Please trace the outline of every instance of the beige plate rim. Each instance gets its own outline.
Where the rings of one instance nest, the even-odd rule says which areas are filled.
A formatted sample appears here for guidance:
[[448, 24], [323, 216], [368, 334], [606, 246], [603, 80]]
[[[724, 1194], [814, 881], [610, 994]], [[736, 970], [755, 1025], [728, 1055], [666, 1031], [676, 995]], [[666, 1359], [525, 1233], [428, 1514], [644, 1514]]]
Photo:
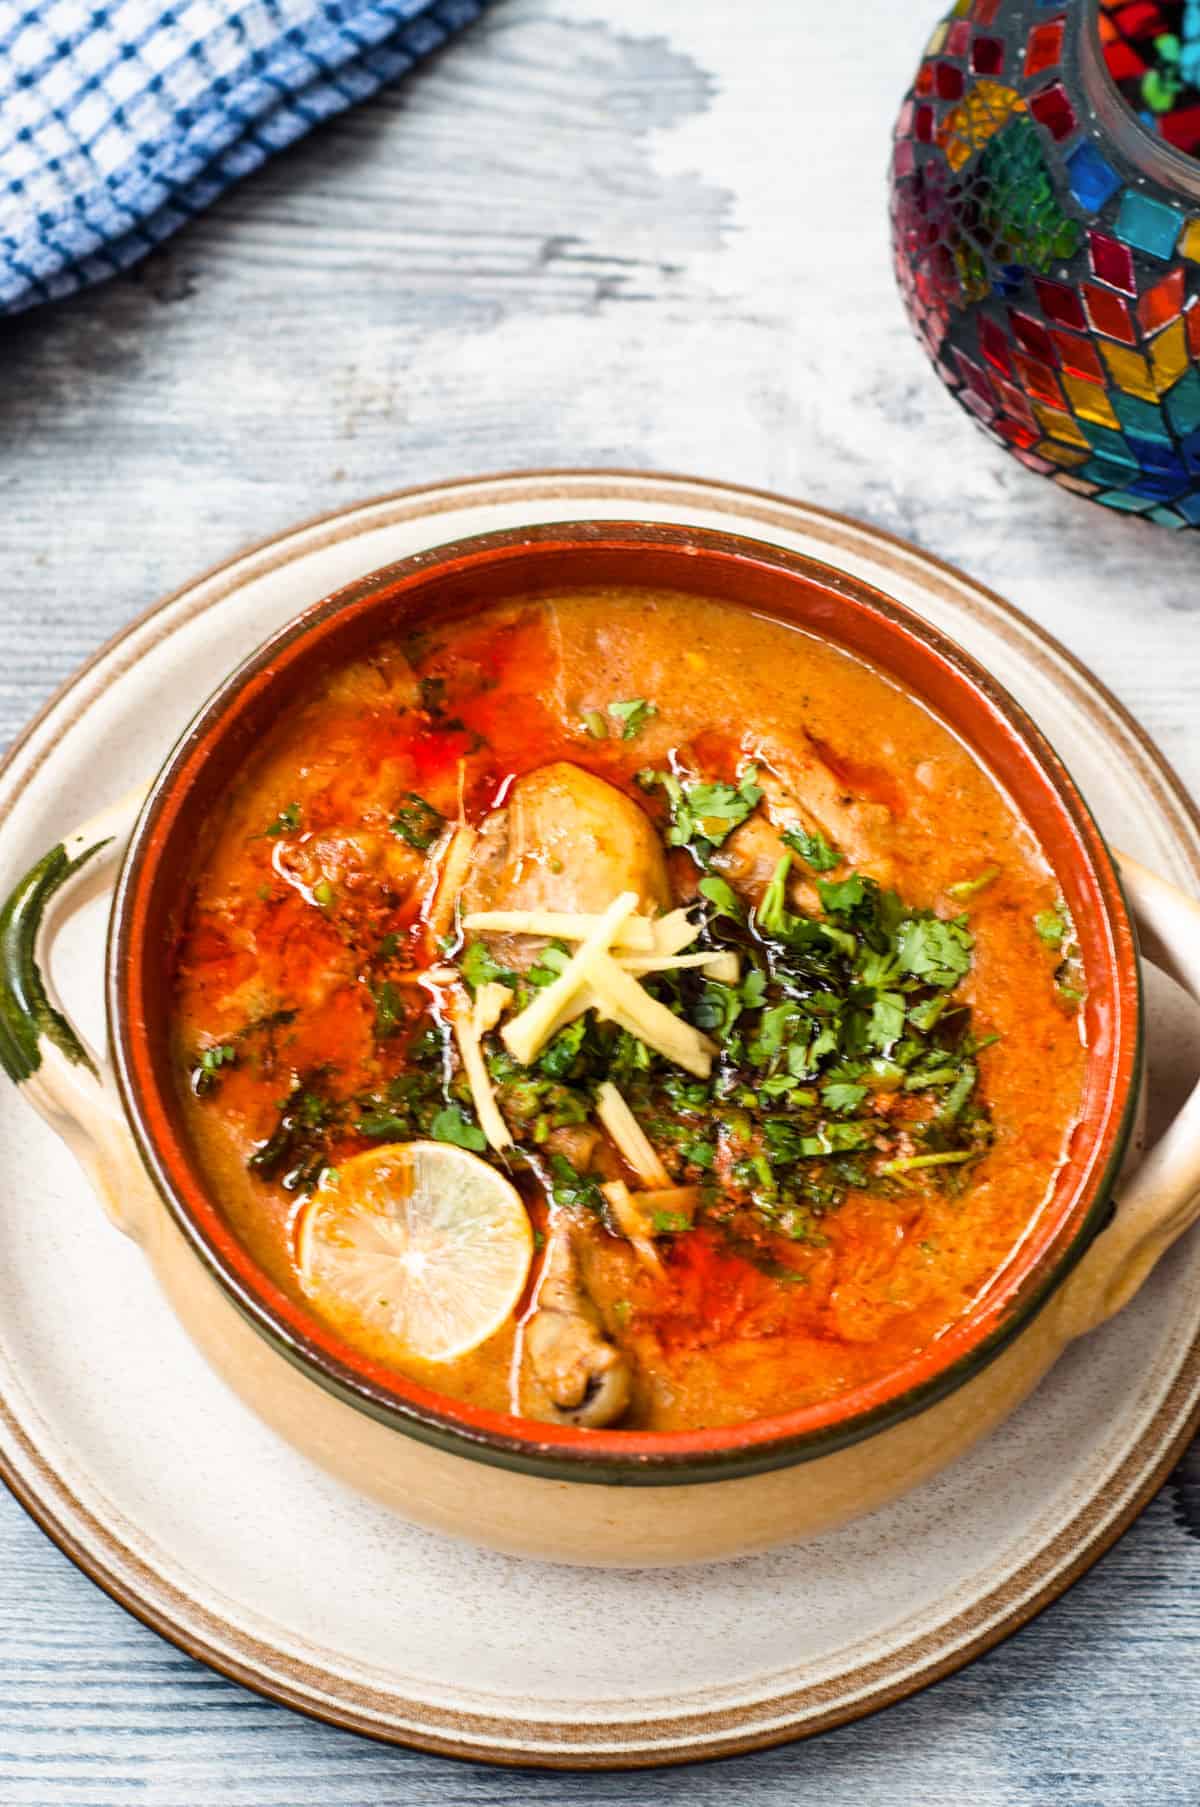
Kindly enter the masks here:
[[[0, 1479], [62, 1552], [127, 1611], [192, 1657], [261, 1695], [340, 1728], [442, 1755], [513, 1766], [561, 1769], [627, 1769], [680, 1764], [767, 1748], [862, 1718], [953, 1673], [1018, 1630], [1058, 1597], [1114, 1544], [1155, 1495], [1200, 1424], [1200, 1330], [1166, 1398], [1117, 1473], [1023, 1569], [927, 1638], [865, 1666], [848, 1675], [775, 1699], [704, 1716], [704, 1740], [691, 1748], [679, 1740], [696, 1714], [641, 1725], [625, 1722], [630, 1751], [546, 1748], [579, 1728], [525, 1721], [518, 1731], [539, 1741], [536, 1751], [506, 1737], [503, 1723], [353, 1686], [329, 1672], [291, 1661], [285, 1680], [269, 1647], [174, 1588], [82, 1505], [0, 1402], [0, 1419], [22, 1453], [24, 1472], [0, 1454]], [[18, 764], [41, 724], [78, 690], [74, 720], [88, 706], [86, 679], [94, 669], [189, 593], [207, 590], [183, 619], [218, 605], [247, 577], [294, 562], [333, 542], [396, 520], [490, 503], [556, 499], [576, 487], [638, 506], [697, 498], [705, 507], [733, 516], [733, 532], [820, 525], [832, 543], [840, 528], [868, 539], [883, 562], [919, 569], [926, 581], [953, 590], [957, 602], [996, 621], [1008, 619], [1013, 637], [1039, 642], [1047, 662], [1072, 673], [1076, 698], [1119, 718], [1141, 753], [1165, 813], [1186, 838], [1200, 839], [1200, 811], [1165, 757], [1127, 709], [1079, 660], [1031, 618], [980, 583], [904, 539], [853, 518], [770, 491], [682, 474], [621, 469], [557, 468], [496, 473], [405, 488], [360, 500], [303, 521], [239, 551], [150, 606], [105, 643], [58, 688], [0, 760], [0, 780]], [[40, 760], [28, 767], [0, 822], [16, 807]], [[1192, 858], [1200, 885], [1200, 855]]]

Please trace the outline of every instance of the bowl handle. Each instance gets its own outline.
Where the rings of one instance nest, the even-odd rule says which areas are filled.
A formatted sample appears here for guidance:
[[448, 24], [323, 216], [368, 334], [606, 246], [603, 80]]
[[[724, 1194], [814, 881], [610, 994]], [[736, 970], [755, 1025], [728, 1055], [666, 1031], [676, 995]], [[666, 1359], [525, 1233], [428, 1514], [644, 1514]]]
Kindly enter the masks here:
[[[1124, 1183], [1118, 1184], [1115, 1216], [1097, 1239], [1063, 1289], [1060, 1320], [1068, 1337], [1079, 1335], [1107, 1320], [1133, 1297], [1165, 1250], [1200, 1216], [1200, 1087], [1198, 1083], [1172, 1124]], [[1116, 854], [1120, 871], [1138, 928], [1142, 952], [1200, 1002], [1200, 905], [1126, 854]]]
[[113, 1222], [128, 1234], [137, 1235], [140, 1200], [148, 1186], [127, 1125], [110, 1064], [105, 1056], [91, 1047], [68, 1016], [50, 975], [49, 958], [56, 929], [90, 898], [111, 889], [148, 787], [140, 786], [49, 850], [20, 880], [0, 910], [0, 1065], [75, 1155]]

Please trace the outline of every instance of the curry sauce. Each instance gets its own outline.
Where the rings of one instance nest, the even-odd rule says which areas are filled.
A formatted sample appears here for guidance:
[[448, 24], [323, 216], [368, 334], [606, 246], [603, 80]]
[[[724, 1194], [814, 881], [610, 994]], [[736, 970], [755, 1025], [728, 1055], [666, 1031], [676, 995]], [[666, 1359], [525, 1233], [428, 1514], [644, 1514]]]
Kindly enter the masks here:
[[[365, 1148], [416, 1138], [452, 1141], [509, 1172], [526, 1203], [540, 1252], [508, 1325], [465, 1357], [433, 1364], [386, 1350], [391, 1365], [445, 1394], [526, 1416], [669, 1431], [733, 1423], [825, 1400], [888, 1372], [956, 1323], [1001, 1272], [1050, 1194], [1080, 1104], [1086, 1058], [1073, 927], [1044, 854], [1013, 804], [951, 730], [885, 675], [806, 631], [677, 593], [590, 590], [518, 601], [381, 645], [285, 711], [215, 813], [198, 856], [174, 964], [177, 1080], [196, 1152], [235, 1233], [276, 1283], [303, 1300], [296, 1225], [321, 1174]], [[683, 952], [622, 956], [662, 1040], [599, 995], [520, 1061], [510, 1027], [568, 967], [575, 942], [552, 933], [467, 927], [476, 916], [596, 918], [624, 891], [650, 922], [682, 922]], [[595, 1347], [614, 1352], [629, 1376], [618, 1419], [588, 1418], [587, 1399], [564, 1396], [533, 1335], [547, 1258], [557, 1259]], [[486, 1082], [510, 1145], [492, 1146], [451, 1025], [451, 995], [473, 1010]], [[639, 1164], [599, 1110], [603, 1086], [615, 1088], [652, 1153]]]

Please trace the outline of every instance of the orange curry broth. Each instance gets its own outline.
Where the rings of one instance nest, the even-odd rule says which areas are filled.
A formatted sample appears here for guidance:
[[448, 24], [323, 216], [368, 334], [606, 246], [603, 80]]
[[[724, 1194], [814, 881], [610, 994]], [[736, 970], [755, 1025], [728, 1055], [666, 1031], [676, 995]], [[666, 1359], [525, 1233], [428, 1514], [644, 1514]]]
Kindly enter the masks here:
[[[785, 1285], [704, 1226], [661, 1242], [666, 1283], [644, 1271], [624, 1239], [590, 1230], [584, 1275], [610, 1335], [635, 1361], [635, 1396], [624, 1427], [671, 1430], [732, 1423], [820, 1401], [889, 1371], [959, 1319], [1007, 1261], [1050, 1192], [1077, 1114], [1086, 1059], [1080, 1024], [1055, 997], [1053, 956], [1033, 931], [1033, 916], [1054, 905], [1059, 888], [1031, 832], [1005, 795], [945, 725], [878, 672], [812, 635], [676, 593], [590, 591], [506, 605], [377, 651], [327, 680], [319, 693], [287, 710], [210, 823], [177, 956], [176, 1048], [183, 1106], [203, 1169], [239, 1238], [275, 1281], [300, 1298], [293, 1237], [298, 1197], [248, 1171], [247, 1159], [277, 1125], [279, 1103], [305, 1074], [324, 1068], [328, 1090], [343, 1098], [384, 1087], [404, 1067], [404, 1036], [376, 1042], [373, 957], [383, 936], [397, 935], [390, 975], [428, 963], [418, 856], [388, 831], [399, 795], [413, 790], [451, 819], [478, 824], [515, 775], [565, 758], [604, 777], [653, 810], [633, 774], [686, 746], [708, 776], [731, 778], [740, 757], [805, 746], [851, 795], [876, 805], [871, 857], [856, 859], [915, 906], [968, 912], [977, 946], [963, 991], [977, 1036], [1000, 1035], [977, 1059], [996, 1138], [959, 1196], [918, 1174], [895, 1196], [853, 1192], [820, 1222], [827, 1246], [780, 1245], [777, 1258], [797, 1276]], [[513, 1409], [510, 1372], [517, 1315], [489, 1343], [454, 1363], [406, 1363], [403, 1371], [440, 1391], [498, 1411]], [[285, 1009], [295, 1012], [198, 1098], [188, 1078], [199, 1049], [229, 1040], [249, 1021]], [[587, 712], [632, 696], [653, 699], [658, 713], [631, 739], [594, 739], [582, 723]], [[324, 843], [325, 869], [337, 872], [337, 902], [325, 909], [312, 896], [312, 860]], [[944, 889], [994, 863], [1001, 875], [964, 907]], [[686, 855], [673, 854], [670, 873], [681, 902], [693, 896], [696, 876]], [[517, 1179], [539, 1226], [546, 1207], [530, 1174]], [[302, 826], [272, 837], [266, 828], [294, 803]], [[372, 1143], [348, 1136], [330, 1152], [335, 1160]]]

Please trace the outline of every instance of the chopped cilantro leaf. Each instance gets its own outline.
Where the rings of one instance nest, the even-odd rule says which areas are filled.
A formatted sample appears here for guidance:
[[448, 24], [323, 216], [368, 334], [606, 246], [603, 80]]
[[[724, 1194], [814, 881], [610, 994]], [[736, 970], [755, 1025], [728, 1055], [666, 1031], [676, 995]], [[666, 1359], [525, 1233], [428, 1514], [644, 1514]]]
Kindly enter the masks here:
[[790, 855], [785, 854], [775, 867], [771, 878], [755, 913], [756, 924], [764, 933], [786, 939], [795, 920], [787, 909], [786, 898], [786, 887], [791, 864]]
[[482, 1153], [487, 1147], [486, 1137], [473, 1119], [459, 1107], [447, 1105], [437, 1112], [430, 1124], [429, 1133], [434, 1139], [455, 1145], [470, 1151]]
[[747, 1008], [756, 1008], [761, 1006], [765, 1000], [767, 985], [767, 976], [758, 966], [752, 966], [746, 973], [741, 984], [741, 1001]]
[[647, 722], [657, 714], [657, 705], [645, 699], [637, 698], [621, 701], [615, 701], [608, 704], [608, 712], [623, 724], [622, 739], [633, 740]]
[[687, 847], [699, 864], [707, 865], [713, 852], [755, 809], [763, 794], [756, 781], [758, 769], [748, 765], [740, 775], [737, 787], [721, 781], [681, 780], [672, 773], [645, 768], [637, 774], [637, 781], [646, 791], [660, 786], [666, 795], [671, 818], [666, 837], [668, 845]]
[[867, 1029], [868, 1044], [883, 1053], [889, 1053], [903, 1033], [905, 1020], [905, 1000], [902, 994], [894, 992], [879, 992], [874, 999]]
[[819, 830], [807, 831], [801, 828], [782, 830], [781, 835], [784, 844], [794, 851], [811, 870], [819, 873], [831, 870], [842, 863], [843, 855], [831, 845]]
[[947, 1093], [937, 1112], [936, 1121], [940, 1124], [952, 1122], [960, 1116], [968, 1101], [976, 1083], [977, 1069], [972, 1062], [968, 1061], [963, 1063], [960, 1073]]
[[377, 1040], [383, 1040], [390, 1036], [404, 1021], [406, 1013], [401, 988], [386, 980], [375, 993], [375, 1003], [376, 1007], [374, 1031]]
[[1049, 946], [1056, 948], [1061, 946], [1068, 933], [1069, 924], [1064, 915], [1055, 909], [1039, 911], [1034, 919], [1035, 930], [1039, 938]]
[[279, 1121], [272, 1135], [251, 1154], [247, 1164], [252, 1171], [266, 1179], [276, 1181], [288, 1192], [306, 1191], [315, 1183], [326, 1163], [326, 1131], [333, 1125], [336, 1113], [332, 1102], [301, 1081], [279, 1105]]
[[1000, 867], [994, 864], [985, 868], [979, 875], [972, 879], [959, 881], [946, 887], [947, 894], [958, 901], [966, 901], [993, 883], [1000, 873]]
[[419, 851], [425, 852], [438, 837], [444, 825], [444, 819], [436, 809], [415, 792], [402, 793], [395, 817], [390, 824], [391, 831], [410, 846]]
[[717, 917], [727, 917], [739, 924], [745, 916], [736, 894], [726, 880], [716, 875], [707, 875], [699, 881], [698, 890], [714, 907]]
[[237, 1050], [230, 1044], [220, 1044], [203, 1049], [192, 1070], [192, 1085], [195, 1095], [202, 1096], [215, 1088], [219, 1071], [222, 1067], [235, 1064], [237, 1060]]
[[883, 1175], [899, 1174], [911, 1171], [959, 1164], [975, 1159], [980, 1151], [976, 1148], [956, 1151], [941, 1152], [896, 1158], [881, 1164], [878, 1170]]
[[531, 984], [540, 988], [549, 985], [562, 974], [569, 962], [570, 957], [566, 948], [560, 943], [550, 943], [543, 950], [537, 963], [529, 969], [527, 976]]
[[843, 881], [817, 880], [817, 889], [824, 909], [833, 914], [849, 914], [867, 897], [866, 882], [861, 874], [852, 873]]
[[518, 981], [516, 973], [500, 965], [495, 959], [487, 945], [482, 941], [474, 941], [459, 960], [459, 970], [473, 992], [485, 983], [496, 981], [514, 987]]
[[897, 953], [901, 969], [937, 987], [949, 987], [968, 973], [974, 938], [961, 922], [932, 917], [908, 920], [902, 924], [897, 943]]
[[580, 1173], [565, 1156], [555, 1153], [549, 1156], [549, 1168], [551, 1179], [551, 1197], [554, 1204], [567, 1209], [582, 1208], [602, 1215], [604, 1208], [604, 1200], [598, 1184], [591, 1176]]
[[270, 837], [278, 837], [299, 827], [302, 815], [301, 805], [297, 802], [292, 802], [282, 809], [277, 816], [266, 828], [265, 834]]
[[586, 1017], [580, 1016], [558, 1033], [545, 1048], [537, 1062], [538, 1069], [550, 1078], [559, 1079], [567, 1077], [578, 1059], [587, 1030]]
[[679, 1234], [687, 1231], [691, 1226], [689, 1218], [682, 1213], [659, 1210], [653, 1213], [652, 1225], [656, 1234]]
[[839, 1082], [829, 1082], [821, 1090], [821, 1100], [825, 1109], [836, 1114], [848, 1113], [856, 1110], [867, 1096], [868, 1088], [862, 1084]]

